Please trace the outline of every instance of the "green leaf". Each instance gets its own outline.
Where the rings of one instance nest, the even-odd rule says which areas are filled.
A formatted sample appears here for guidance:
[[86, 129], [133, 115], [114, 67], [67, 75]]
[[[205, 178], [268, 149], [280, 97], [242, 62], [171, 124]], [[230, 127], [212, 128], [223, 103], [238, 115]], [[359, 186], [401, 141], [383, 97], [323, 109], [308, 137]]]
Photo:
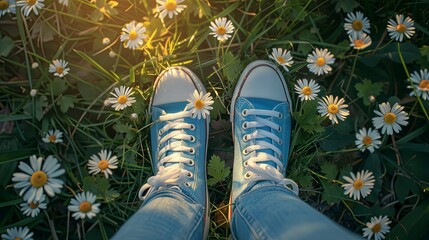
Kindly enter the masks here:
[[103, 199], [105, 202], [109, 202], [114, 200], [115, 199], [121, 195], [117, 192], [117, 191], [109, 189], [110, 185], [107, 179], [103, 176], [98, 176], [94, 177], [88, 176], [84, 178], [84, 183], [83, 187], [84, 191], [88, 191], [94, 194], [99, 198]]
[[331, 0], [332, 3], [335, 3], [336, 1], [335, 10], [337, 13], [341, 11], [341, 10], [346, 13], [350, 12], [355, 8], [359, 6], [359, 2], [358, 4], [355, 0]]
[[56, 78], [49, 84], [49, 88], [53, 96], [57, 96], [61, 94], [65, 91], [66, 91], [68, 87], [63, 79], [57, 78]]
[[115, 128], [116, 132], [121, 133], [129, 133], [131, 130], [132, 126], [128, 124], [117, 123], [114, 127], [114, 130]]
[[[397, 63], [401, 63], [398, 50], [396, 43], [392, 43], [387, 46], [375, 52], [371, 55], [360, 58], [360, 62], [372, 67], [376, 66], [383, 58], [387, 58]], [[405, 63], [411, 63], [421, 57], [419, 49], [413, 44], [409, 43], [401, 43], [400, 47], [402, 55], [404, 59]], [[376, 45], [377, 43], [373, 41], [373, 45]]]
[[379, 82], [376, 82], [372, 83], [372, 81], [364, 78], [363, 83], [358, 83], [354, 86], [358, 92], [358, 97], [362, 98], [363, 100], [364, 105], [368, 106], [370, 105], [370, 101], [369, 100], [371, 96], [377, 97], [381, 94], [383, 84]]
[[208, 176], [212, 177], [207, 180], [209, 186], [212, 186], [218, 183], [226, 180], [230, 173], [230, 167], [229, 167], [225, 165], [225, 161], [222, 161], [219, 156], [213, 155], [210, 160], [208, 164], [207, 171], [208, 169]]
[[381, 178], [382, 174], [380, 157], [378, 153], [371, 153], [365, 161], [363, 165], [362, 170], [368, 170], [372, 172], [375, 178], [374, 188], [373, 188], [371, 193], [365, 199], [372, 202], [376, 202], [378, 199], [378, 195], [381, 190], [382, 181]]
[[223, 67], [223, 73], [226, 77], [227, 79], [230, 83], [234, 82], [237, 78], [240, 73], [241, 75], [241, 72], [243, 68], [242, 64], [238, 57], [234, 57], [234, 55], [230, 52], [228, 52], [223, 58], [223, 63], [222, 61]]
[[7, 57], [15, 46], [14, 42], [13, 41], [10, 37], [6, 36], [0, 39], [0, 56]]
[[44, 21], [38, 21], [32, 26], [32, 30], [31, 37], [34, 38], [39, 37], [39, 39], [43, 42], [48, 42], [53, 40], [54, 38], [55, 33], [49, 25]]
[[338, 175], [338, 171], [337, 167], [333, 163], [326, 161], [327, 162], [323, 162], [320, 166], [321, 168], [321, 172], [324, 173], [326, 178], [331, 179], [336, 179], [337, 175]]
[[338, 184], [324, 180], [324, 179], [321, 180], [324, 190], [324, 191], [322, 194], [322, 200], [329, 204], [336, 203], [337, 203], [342, 199], [344, 198], [343, 191], [343, 189]]
[[73, 108], [74, 106], [74, 102], [76, 101], [76, 97], [72, 95], [64, 95], [66, 96], [62, 96], [57, 103], [57, 105], [59, 105], [62, 112], [65, 113], [67, 112], [69, 108]]
[[392, 229], [389, 235], [390, 239], [425, 239], [425, 235], [427, 237], [429, 217], [429, 201], [427, 200], [420, 204], [400, 220]]
[[28, 115], [33, 116], [33, 108], [34, 108], [34, 112], [36, 119], [40, 121], [43, 117], [44, 113], [44, 108], [48, 106], [47, 96], [41, 96], [37, 98], [35, 98], [34, 102], [34, 106], [32, 101], [27, 102], [25, 106], [23, 107], [24, 113]]
[[395, 193], [400, 203], [404, 203], [406, 197], [410, 195], [410, 193], [418, 194], [420, 190], [419, 186], [413, 181], [410, 178], [400, 175], [396, 177], [395, 186]]
[[77, 85], [77, 86], [82, 97], [89, 101], [95, 100], [94, 99], [95, 96], [98, 96], [103, 92], [96, 87], [94, 85], [80, 82]]

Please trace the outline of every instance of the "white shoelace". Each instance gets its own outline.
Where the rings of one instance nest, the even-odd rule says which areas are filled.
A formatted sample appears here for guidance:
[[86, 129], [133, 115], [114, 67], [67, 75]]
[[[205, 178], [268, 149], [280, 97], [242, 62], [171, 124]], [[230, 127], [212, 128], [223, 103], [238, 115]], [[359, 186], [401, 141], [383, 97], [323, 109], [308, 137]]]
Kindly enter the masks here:
[[[171, 185], [176, 186], [182, 184], [188, 185], [187, 181], [193, 176], [191, 172], [183, 169], [183, 164], [191, 165], [195, 164], [193, 160], [184, 156], [183, 152], [187, 152], [192, 154], [196, 151], [193, 148], [186, 146], [185, 141], [195, 142], [195, 137], [186, 133], [184, 130], [189, 129], [193, 130], [195, 126], [184, 121], [184, 119], [192, 116], [191, 111], [184, 111], [176, 113], [170, 114], [165, 114], [160, 117], [159, 121], [167, 121], [167, 124], [158, 131], [158, 142], [160, 148], [164, 143], [169, 142], [158, 151], [158, 171], [156, 175], [149, 178], [146, 184], [141, 187], [139, 193], [139, 197], [142, 201], [156, 190], [167, 185]], [[173, 130], [167, 134], [164, 134], [170, 130]], [[173, 152], [167, 156], [167, 152]]]
[[[244, 165], [247, 171], [245, 178], [250, 180], [249, 184], [256, 181], [266, 180], [271, 181], [277, 184], [282, 184], [297, 195], [299, 191], [298, 185], [292, 180], [284, 177], [280, 170], [285, 168], [279, 158], [288, 157], [281, 154], [281, 150], [273, 144], [267, 141], [267, 138], [281, 145], [282, 143], [281, 139], [275, 134], [269, 131], [262, 129], [264, 127], [268, 127], [278, 132], [282, 131], [281, 126], [269, 120], [270, 117], [283, 118], [282, 114], [279, 112], [270, 110], [250, 109], [246, 109], [242, 111], [243, 116], [251, 115], [255, 116], [254, 121], [243, 122], [243, 128], [257, 128], [254, 132], [243, 136], [243, 141], [252, 141], [253, 144], [242, 150], [244, 155], [250, 154], [254, 155], [244, 162]], [[265, 149], [271, 150], [275, 153], [273, 155], [263, 152], [257, 152], [257, 150], [263, 150]], [[275, 162], [276, 168], [266, 163], [269, 161]], [[267, 118], [261, 118], [263, 117], [269, 117]]]

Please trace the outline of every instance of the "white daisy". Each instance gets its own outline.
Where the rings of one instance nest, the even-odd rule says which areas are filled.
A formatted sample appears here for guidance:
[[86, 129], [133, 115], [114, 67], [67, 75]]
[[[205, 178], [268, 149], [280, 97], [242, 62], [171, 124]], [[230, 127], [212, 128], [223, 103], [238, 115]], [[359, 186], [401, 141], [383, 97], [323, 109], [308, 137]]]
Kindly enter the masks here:
[[270, 58], [277, 62], [279, 65], [283, 66], [286, 71], [288, 71], [290, 70], [286, 67], [290, 67], [294, 62], [293, 60], [292, 62], [292, 57], [290, 51], [289, 51], [285, 49], [284, 51], [284, 53], [282, 48], [276, 48], [278, 49], [273, 48], [272, 50], [272, 54], [268, 57]]
[[404, 110], [403, 112], [404, 107], [396, 103], [391, 107], [389, 102], [385, 103], [379, 104], [380, 111], [376, 110], [373, 111], [379, 116], [372, 119], [374, 125], [376, 129], [382, 128], [382, 134], [387, 133], [388, 135], [392, 135], [394, 130], [397, 134], [402, 129], [400, 125], [405, 126], [408, 124], [407, 119], [409, 118]]
[[360, 200], [360, 197], [364, 198], [371, 193], [375, 180], [372, 172], [371, 172], [367, 170], [362, 170], [361, 172], [357, 172], [357, 175], [353, 174], [355, 173], [350, 172], [351, 178], [347, 176], [343, 176], [343, 178], [349, 183], [341, 184], [344, 189], [344, 195], [349, 195], [349, 197], [353, 197], [354, 200]]
[[44, 4], [44, 0], [21, 0], [17, 2], [17, 6], [20, 6], [22, 12], [27, 18], [32, 11], [33, 11], [36, 16], [37, 14], [38, 16], [39, 12], [38, 10], [43, 8], [45, 6]]
[[413, 20], [409, 17], [405, 18], [405, 21], [404, 19], [404, 15], [400, 14], [402, 15], [396, 15], [396, 22], [392, 19], [388, 20], [387, 31], [388, 31], [391, 38], [397, 41], [402, 42], [404, 35], [408, 38], [410, 39], [414, 34], [415, 33], [415, 29]]
[[7, 234], [2, 234], [1, 237], [2, 239], [7, 240], [18, 240], [16, 239], [23, 240], [33, 240], [32, 235], [33, 237], [33, 232], [30, 232], [30, 229], [27, 227], [22, 227], [16, 228], [18, 227], [12, 227], [14, 228], [9, 228], [5, 231], [7, 231]]
[[177, 5], [183, 2], [185, 1], [183, 0], [157, 0], [155, 1], [159, 4], [157, 7], [157, 12], [159, 12], [159, 17], [163, 19], [168, 15], [170, 19], [173, 18], [174, 15], [177, 15], [187, 7], [186, 5]]
[[349, 106], [346, 104], [342, 104], [345, 102], [344, 98], [339, 99], [336, 96], [334, 100], [333, 94], [329, 96], [323, 97], [323, 101], [320, 100], [318, 104], [320, 105], [317, 108], [319, 112], [322, 116], [328, 116], [328, 117], [332, 122], [333, 125], [334, 123], [338, 124], [338, 119], [344, 121], [347, 116], [349, 115], [349, 111], [346, 108]]
[[[415, 91], [411, 91], [410, 96], [415, 96], [417, 92], [417, 95], [425, 100], [429, 100], [429, 73], [427, 69], [423, 69], [425, 70], [420, 70], [420, 74], [419, 76], [419, 72], [415, 71], [411, 74], [410, 78], [412, 82], [416, 85]], [[408, 88], [413, 89], [413, 87], [412, 86], [408, 86]]]
[[231, 21], [224, 17], [220, 18], [218, 18], [211, 22], [209, 27], [212, 32], [208, 33], [211, 35], [216, 38], [220, 41], [223, 42], [230, 38], [232, 33], [233, 33], [234, 27]]
[[374, 150], [379, 148], [381, 144], [381, 140], [377, 140], [381, 138], [381, 137], [378, 131], [374, 129], [373, 131], [370, 127], [368, 130], [364, 127], [358, 131], [360, 132], [356, 134], [356, 138], [355, 143], [358, 148], [363, 152], [367, 149], [373, 154]]
[[387, 216], [382, 217], [382, 216], [377, 217], [371, 217], [371, 221], [366, 223], [367, 227], [362, 229], [363, 231], [363, 237], [367, 237], [367, 239], [371, 239], [374, 235], [374, 239], [377, 240], [383, 239], [385, 238], [385, 234], [390, 232], [390, 227], [389, 225], [391, 222]]
[[333, 64], [335, 60], [336, 59], [332, 57], [335, 56], [329, 52], [326, 48], [322, 50], [318, 48], [317, 47], [315, 52], [314, 50], [311, 55], [310, 53], [307, 58], [307, 62], [309, 63], [307, 66], [311, 72], [312, 72], [318, 75], [326, 74], [332, 70], [332, 69], [329, 65], [329, 64]]
[[58, 0], [59, 3], [65, 6], [68, 6], [68, 1], [70, 0]]
[[11, 13], [16, 14], [16, 4], [15, 0], [0, 0], [0, 17], [6, 14], [7, 13]]
[[187, 99], [188, 103], [186, 107], [186, 109], [190, 111], [192, 115], [193, 118], [199, 117], [197, 118], [201, 120], [201, 116], [203, 119], [207, 118], [205, 117], [211, 113], [208, 111], [213, 109], [213, 107], [211, 106], [214, 102], [211, 97], [209, 92], [204, 95], [202, 91], [199, 93], [196, 89], [192, 95], [190, 95], [191, 99]]
[[370, 32], [370, 22], [367, 17], [364, 16], [362, 12], [358, 11], [355, 13], [351, 13], [353, 12], [348, 13], [346, 18], [345, 19], [346, 23], [344, 24], [344, 28], [347, 32], [347, 34], [357, 33], [361, 33], [365, 32], [369, 34]]
[[42, 197], [40, 201], [38, 202], [33, 202], [33, 201], [29, 203], [25, 202], [20, 204], [21, 209], [22, 213], [26, 216], [36, 217], [40, 212], [41, 209], [45, 209], [47, 208], [47, 204], [45, 201], [45, 195], [42, 195]]
[[63, 76], [67, 75], [70, 68], [67, 68], [68, 62], [64, 60], [60, 59], [55, 59], [57, 60], [53, 60], [53, 61], [49, 66], [49, 71], [50, 73], [54, 73], [54, 76], [65, 77]]
[[112, 175], [112, 171], [113, 169], [117, 169], [117, 165], [118, 161], [117, 156], [113, 155], [112, 157], [112, 151], [102, 150], [98, 153], [99, 156], [95, 155], [95, 154], [91, 156], [91, 160], [88, 161], [88, 163], [89, 173], [94, 175], [100, 173], [100, 172], [104, 174], [106, 178], [109, 178], [109, 175]]
[[353, 33], [349, 35], [350, 45], [352, 47], [355, 49], [364, 49], [371, 45], [372, 43], [370, 36], [365, 33]]
[[88, 192], [83, 192], [79, 193], [74, 197], [76, 198], [72, 198], [69, 207], [68, 205], [68, 210], [75, 213], [71, 214], [76, 220], [81, 219], [88, 218], [90, 219], [96, 216], [100, 211], [99, 207], [101, 203], [95, 203], [96, 199], [96, 195], [92, 194], [93, 193], [86, 191]]
[[135, 93], [133, 91], [132, 93], [132, 88], [123, 86], [118, 87], [120, 88], [117, 87], [114, 89], [115, 93], [113, 92], [109, 93], [114, 96], [114, 98], [110, 98], [108, 99], [110, 103], [112, 108], [115, 108], [116, 111], [122, 110], [136, 102], [135, 98], [130, 96]]
[[64, 182], [60, 179], [56, 178], [66, 173], [64, 169], [60, 168], [61, 167], [56, 158], [50, 155], [45, 160], [41, 157], [37, 158], [35, 154], [30, 157], [30, 165], [20, 161], [18, 168], [24, 172], [18, 172], [13, 174], [12, 181], [17, 182], [13, 188], [20, 189], [19, 196], [25, 195], [22, 198], [29, 203], [34, 202], [40, 202], [44, 193], [48, 194], [49, 196], [54, 197], [56, 193], [60, 193], [62, 187]]
[[145, 35], [146, 29], [143, 25], [143, 23], [138, 23], [134, 20], [129, 23], [125, 24], [126, 25], [122, 28], [122, 32], [120, 38], [121, 42], [125, 42], [124, 43], [125, 48], [128, 48], [134, 50], [142, 48], [144, 44], [144, 40], [147, 36]]
[[46, 138], [42, 138], [43, 142], [48, 143], [61, 143], [63, 142], [62, 137], [63, 133], [61, 131], [57, 130], [49, 130], [45, 137]]
[[314, 98], [317, 97], [317, 93], [320, 92], [320, 88], [319, 84], [316, 83], [315, 80], [311, 79], [310, 82], [306, 79], [299, 79], [295, 85], [295, 92], [300, 95], [299, 96], [301, 99], [301, 101], [310, 100], [316, 99]]

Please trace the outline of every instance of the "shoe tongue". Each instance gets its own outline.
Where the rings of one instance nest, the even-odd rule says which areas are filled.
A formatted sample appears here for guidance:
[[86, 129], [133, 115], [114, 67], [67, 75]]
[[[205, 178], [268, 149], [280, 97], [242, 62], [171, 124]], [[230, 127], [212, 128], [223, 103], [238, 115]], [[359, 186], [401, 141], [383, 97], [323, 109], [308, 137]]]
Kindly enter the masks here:
[[[272, 110], [278, 105], [282, 103], [278, 101], [266, 99], [252, 98], [246, 98], [252, 105], [254, 109], [267, 110]], [[270, 149], [264, 149], [262, 150], [258, 150], [255, 152], [260, 153], [266, 153], [273, 156], [276, 156], [274, 151]], [[256, 140], [259, 141], [264, 141], [273, 144], [273, 145], [277, 145], [278, 144], [271, 139], [266, 137], [267, 138], [263, 138]], [[261, 128], [256, 128], [259, 130], [264, 130], [268, 132], [272, 132], [272, 128], [266, 126]], [[276, 168], [278, 166], [272, 161], [266, 161], [265, 163], [270, 165]], [[274, 117], [261, 116], [257, 116], [272, 121]], [[274, 134], [277, 132], [273, 132]]]
[[[165, 104], [158, 106], [157, 107], [161, 109], [166, 113], [164, 114], [171, 114], [180, 112], [184, 110], [188, 102], [182, 101], [184, 102], [177, 102]], [[183, 140], [179, 140], [171, 138], [173, 139], [169, 139], [166, 143], [164, 143], [162, 147], [172, 143], [181, 141]], [[168, 151], [164, 154], [164, 156], [168, 156], [169, 155], [178, 152]], [[161, 135], [164, 136], [175, 130], [176, 129], [171, 129], [166, 132]], [[174, 163], [165, 163], [164, 166], [167, 167], [178, 163], [172, 162]], [[190, 119], [189, 119], [185, 119], [185, 121], [190, 123], [194, 121]], [[158, 119], [158, 117], [154, 116], [155, 119]], [[184, 155], [184, 152], [180, 154]]]

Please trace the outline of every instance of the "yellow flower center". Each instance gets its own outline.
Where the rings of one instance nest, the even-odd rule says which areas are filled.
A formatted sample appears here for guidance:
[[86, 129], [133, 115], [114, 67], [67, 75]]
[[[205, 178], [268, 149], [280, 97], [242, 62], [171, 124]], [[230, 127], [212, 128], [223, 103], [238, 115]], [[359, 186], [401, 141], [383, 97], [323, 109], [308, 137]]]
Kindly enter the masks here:
[[23, 240], [23, 239], [19, 237], [15, 237], [17, 238], [14, 238], [14, 240]]
[[363, 181], [360, 179], [356, 180], [353, 184], [353, 188], [357, 190], [360, 190], [364, 185]]
[[373, 140], [370, 136], [365, 136], [362, 141], [364, 144], [364, 145], [368, 145], [372, 144]]
[[404, 24], [398, 24], [396, 27], [397, 32], [402, 33], [406, 32], [407, 28]]
[[317, 66], [321, 67], [325, 65], [326, 63], [325, 59], [323, 57], [319, 57], [318, 59], [317, 57], [316, 64]]
[[362, 21], [355, 19], [357, 20], [354, 20], [352, 24], [352, 28], [356, 31], [361, 31], [363, 27], [364, 26]]
[[376, 233], [380, 232], [381, 228], [381, 224], [379, 223], [377, 223], [373, 226], [372, 231], [372, 232]]
[[87, 213], [91, 211], [92, 205], [90, 202], [86, 201], [85, 201], [81, 203], [80, 204], [79, 208], [80, 212], [85, 213]]
[[419, 84], [419, 88], [422, 90], [427, 91], [429, 91], [429, 80], [421, 80]]
[[106, 160], [101, 160], [98, 162], [98, 166], [102, 171], [103, 169], [103, 171], [109, 167], [109, 162]]
[[308, 95], [312, 94], [312, 91], [310, 87], [308, 86], [306, 86], [302, 88], [302, 92], [304, 95]]
[[50, 142], [55, 142], [57, 138], [56, 137], [55, 135], [50, 135], [48, 138]]
[[335, 104], [331, 104], [327, 107], [329, 108], [327, 109], [330, 114], [337, 114], [339, 110], [337, 105]]
[[354, 43], [355, 47], [359, 48], [365, 45], [365, 42], [363, 40], [359, 39], [356, 39]]
[[204, 101], [203, 101], [199, 99], [200, 100], [196, 100], [194, 104], [194, 105], [196, 109], [200, 109], [204, 108], [205, 104]]
[[36, 209], [37, 208], [39, 204], [37, 203], [31, 202], [29, 205], [30, 208], [32, 209]]
[[28, 5], [32, 5], [36, 4], [37, 0], [26, 0], [26, 1]]
[[9, 2], [7, 1], [0, 1], [0, 10], [6, 10], [9, 6]]
[[176, 0], [167, 0], [164, 6], [166, 7], [164, 8], [168, 11], [174, 11], [176, 9], [177, 5]]
[[389, 124], [393, 124], [396, 120], [397, 116], [396, 118], [396, 115], [390, 112], [388, 114], [387, 112], [384, 116], [384, 119], [385, 123]]
[[279, 56], [276, 58], [279, 63], [282, 64], [286, 62], [286, 60], [281, 56]]
[[137, 39], [138, 35], [136, 31], [135, 30], [131, 30], [129, 34], [129, 38], [130, 40], [134, 40]]
[[30, 182], [32, 186], [38, 188], [44, 186], [48, 179], [47, 175], [42, 171], [37, 171], [33, 173], [30, 179]]
[[226, 32], [227, 31], [225, 27], [223, 26], [218, 26], [216, 30], [216, 33], [219, 35], [224, 35]]
[[62, 74], [64, 70], [64, 68], [62, 67], [58, 67], [57, 66], [56, 71], [58, 74]]
[[117, 103], [124, 104], [127, 102], [127, 96], [122, 95], [120, 96], [119, 96], [117, 100], [119, 102]]

